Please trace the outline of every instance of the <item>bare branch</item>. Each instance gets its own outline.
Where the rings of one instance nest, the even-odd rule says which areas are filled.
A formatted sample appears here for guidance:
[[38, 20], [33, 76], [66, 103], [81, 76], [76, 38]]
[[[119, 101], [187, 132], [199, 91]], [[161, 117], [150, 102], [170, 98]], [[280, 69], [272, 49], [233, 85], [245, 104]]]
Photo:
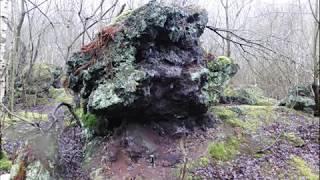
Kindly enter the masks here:
[[[320, 23], [320, 21], [317, 16], [318, 16], [313, 8], [310, 0], [308, 0], [308, 2], [312, 15], [313, 16], [315, 21], [318, 23]], [[318, 8], [320, 7], [316, 7], [314, 8]]]
[[102, 20], [103, 17], [111, 10], [117, 5], [119, 0], [117, 0], [113, 5], [102, 14], [100, 18], [92, 23], [88, 26], [87, 27], [85, 30], [78, 34], [78, 36], [76, 36], [76, 37], [71, 43], [68, 47], [67, 50], [67, 56], [68, 58], [71, 49], [75, 42], [88, 30]]
[[0, 101], [0, 106], [9, 114], [14, 117], [20, 120], [21, 121], [22, 121], [34, 127], [39, 128], [40, 128], [39, 125], [40, 124], [35, 123], [30, 120], [20, 116], [12, 112], [1, 102]]

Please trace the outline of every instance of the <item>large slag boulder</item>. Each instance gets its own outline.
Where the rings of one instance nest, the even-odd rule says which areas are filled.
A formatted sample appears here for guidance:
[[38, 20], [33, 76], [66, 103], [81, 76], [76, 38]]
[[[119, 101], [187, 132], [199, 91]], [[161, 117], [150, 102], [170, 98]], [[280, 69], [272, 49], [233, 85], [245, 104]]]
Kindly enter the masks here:
[[314, 94], [311, 86], [307, 86], [300, 85], [290, 88], [287, 97], [284, 98], [280, 103], [280, 105], [285, 106], [286, 106], [289, 108], [294, 108], [292, 109], [303, 111], [312, 114], [316, 107], [314, 99]]
[[[74, 53], [67, 63], [68, 80], [65, 84], [76, 93], [80, 93], [83, 100], [83, 110], [91, 126], [97, 134], [104, 134], [107, 128], [114, 127], [125, 121], [157, 121], [161, 120], [185, 122], [207, 122], [212, 117], [206, 113], [210, 100], [208, 90], [211, 86], [207, 83], [209, 72], [203, 50], [200, 46], [199, 38], [203, 32], [208, 21], [207, 12], [201, 9], [189, 8], [167, 7], [153, 1], [140, 8], [122, 15], [111, 24], [101, 30], [94, 41], [81, 48], [80, 52]], [[232, 64], [228, 60], [227, 64]]]
[[277, 104], [277, 100], [272, 98], [267, 97], [262, 89], [256, 86], [248, 85], [250, 86], [240, 88], [236, 88], [230, 87], [230, 86], [224, 89], [223, 93], [220, 97], [220, 103], [225, 104], [239, 104], [258, 105], [264, 106], [271, 105], [275, 105]]
[[48, 103], [48, 97], [49, 89], [53, 87], [61, 87], [61, 85], [59, 86], [60, 79], [62, 75], [62, 68], [54, 65], [43, 63], [35, 63], [31, 68], [29, 65], [23, 68], [20, 75], [16, 80], [15, 86], [16, 88], [15, 96], [16, 96], [17, 103], [23, 103], [28, 106], [43, 105]]
[[24, 81], [23, 83], [26, 94], [33, 94], [42, 93], [45, 91], [47, 92], [51, 86], [53, 86], [54, 82], [58, 80], [62, 73], [62, 68], [54, 65], [42, 63], [37, 63], [33, 65], [31, 71], [29, 66], [24, 68], [22, 71], [22, 77]]

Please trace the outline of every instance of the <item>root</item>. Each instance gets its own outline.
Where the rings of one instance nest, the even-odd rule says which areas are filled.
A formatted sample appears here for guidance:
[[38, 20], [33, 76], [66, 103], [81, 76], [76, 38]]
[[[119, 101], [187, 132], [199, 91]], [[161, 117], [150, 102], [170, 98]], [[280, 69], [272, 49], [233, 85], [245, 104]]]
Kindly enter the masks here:
[[57, 106], [52, 114], [53, 118], [54, 119], [52, 124], [51, 125], [48, 129], [48, 130], [52, 128], [54, 124], [58, 121], [55, 115], [59, 108], [64, 107], [62, 106], [66, 106], [73, 117], [76, 123], [80, 128], [82, 127], [81, 124], [79, 117], [76, 115], [73, 109], [72, 105], [71, 105], [67, 103], [63, 102], [61, 103]]
[[75, 70], [73, 74], [77, 76], [78, 75], [79, 75], [82, 70], [86, 69], [92, 65], [95, 64], [96, 60], [96, 59], [94, 56], [89, 62], [81, 66]]
[[[98, 37], [92, 42], [82, 47], [81, 50], [82, 53], [88, 53], [92, 56], [92, 60], [90, 60], [90, 63], [84, 65], [77, 69], [74, 73], [74, 74], [78, 74], [76, 72], [80, 71], [86, 68], [95, 63], [96, 57], [100, 54], [102, 49], [107, 46], [110, 41], [114, 40], [115, 35], [120, 29], [119, 27], [115, 26], [108, 26], [104, 28], [98, 33]], [[82, 67], [86, 66], [85, 67], [85, 68]]]

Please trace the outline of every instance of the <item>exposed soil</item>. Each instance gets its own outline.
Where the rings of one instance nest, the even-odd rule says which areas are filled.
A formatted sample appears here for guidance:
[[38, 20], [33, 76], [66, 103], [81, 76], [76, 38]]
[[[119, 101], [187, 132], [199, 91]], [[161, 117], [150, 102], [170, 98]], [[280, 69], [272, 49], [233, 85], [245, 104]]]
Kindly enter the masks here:
[[[112, 136], [100, 137], [88, 140], [85, 144], [85, 139], [81, 129], [62, 121], [66, 128], [58, 128], [58, 153], [57, 174], [64, 179], [87, 179], [92, 178], [103, 179], [177, 179], [181, 175], [185, 160], [188, 159], [185, 178], [216, 179], [271, 179], [299, 177], [297, 169], [290, 163], [293, 155], [300, 157], [317, 173], [319, 166], [319, 121], [311, 116], [284, 108], [273, 108], [272, 113], [272, 120], [264, 123], [253, 131], [231, 126], [222, 120], [215, 124], [215, 127], [205, 129], [197, 126], [192, 130], [179, 126], [170, 125], [166, 122], [143, 124], [128, 124], [121, 127], [114, 132]], [[220, 161], [210, 157], [208, 153], [208, 143], [220, 141], [230, 136], [241, 137], [241, 144], [238, 154], [230, 160]], [[38, 133], [33, 128], [18, 124], [6, 130], [4, 136], [5, 141], [4, 149], [13, 157], [16, 150], [24, 141], [28, 137], [33, 137]], [[304, 141], [303, 145], [298, 146], [277, 135], [288, 132], [293, 133]], [[195, 165], [201, 156], [208, 158], [209, 162], [204, 165]], [[18, 136], [14, 138], [10, 132], [20, 132], [29, 136]], [[58, 117], [67, 119], [62, 110]], [[48, 124], [44, 122], [40, 124], [44, 127]], [[266, 149], [259, 154], [258, 150]], [[240, 116], [245, 119], [245, 115]]]

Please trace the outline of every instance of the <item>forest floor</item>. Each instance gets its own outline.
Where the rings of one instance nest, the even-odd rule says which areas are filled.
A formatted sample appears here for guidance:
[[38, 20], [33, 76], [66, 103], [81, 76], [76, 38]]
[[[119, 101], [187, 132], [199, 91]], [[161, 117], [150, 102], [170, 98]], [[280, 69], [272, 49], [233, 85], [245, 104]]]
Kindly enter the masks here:
[[[6, 127], [4, 133], [4, 149], [11, 158], [15, 156], [19, 147], [27, 141], [41, 149], [56, 149], [57, 173], [62, 174], [64, 179], [180, 179], [205, 179], [295, 179], [305, 178], [310, 179], [319, 179], [319, 120], [307, 114], [282, 107], [272, 106], [229, 105], [231, 106], [216, 106], [209, 109], [216, 115], [217, 121], [213, 128], [204, 129], [196, 126], [192, 131], [179, 127], [173, 127], [168, 123], [130, 124], [108, 137], [93, 138], [85, 142], [85, 138], [80, 128], [74, 126], [74, 124], [62, 121], [69, 118], [63, 110], [59, 111], [57, 117], [61, 119], [55, 131], [51, 131], [50, 136], [45, 136], [37, 129], [26, 124], [18, 123]], [[44, 114], [50, 114], [55, 106], [29, 109], [28, 111]], [[50, 125], [52, 120], [50, 116], [46, 119], [39, 122], [44, 129]], [[164, 131], [171, 128], [176, 128], [172, 131]]]

